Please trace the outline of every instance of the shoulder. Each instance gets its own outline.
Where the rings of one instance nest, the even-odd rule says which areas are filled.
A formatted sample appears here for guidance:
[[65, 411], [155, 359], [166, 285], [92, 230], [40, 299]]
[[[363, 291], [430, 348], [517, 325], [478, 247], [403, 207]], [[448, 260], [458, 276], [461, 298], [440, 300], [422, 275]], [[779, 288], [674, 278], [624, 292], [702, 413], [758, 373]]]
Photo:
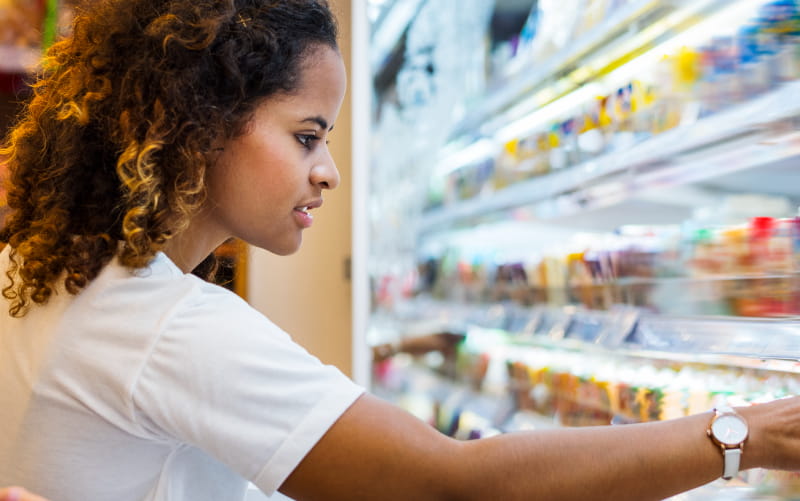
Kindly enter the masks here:
[[170, 357], [171, 361], [183, 365], [189, 357], [197, 361], [211, 361], [222, 352], [229, 354], [253, 349], [253, 345], [262, 345], [267, 341], [292, 344], [289, 336], [233, 292], [180, 270], [164, 254], [159, 254], [146, 268], [131, 270], [112, 260], [95, 280], [75, 298], [67, 312], [66, 324], [79, 331], [81, 340], [96, 346], [105, 346], [114, 351], [135, 349], [144, 358], [143, 363], [157, 355]]
[[131, 270], [119, 264], [115, 258], [86, 290], [83, 299], [89, 308], [124, 315], [133, 315], [144, 321], [150, 320], [157, 322], [163, 327], [164, 323], [183, 317], [199, 318], [202, 323], [214, 320], [231, 321], [251, 317], [266, 320], [237, 295], [227, 289], [205, 281], [191, 274], [184, 273], [173, 264], [166, 255], [159, 253], [146, 268]]

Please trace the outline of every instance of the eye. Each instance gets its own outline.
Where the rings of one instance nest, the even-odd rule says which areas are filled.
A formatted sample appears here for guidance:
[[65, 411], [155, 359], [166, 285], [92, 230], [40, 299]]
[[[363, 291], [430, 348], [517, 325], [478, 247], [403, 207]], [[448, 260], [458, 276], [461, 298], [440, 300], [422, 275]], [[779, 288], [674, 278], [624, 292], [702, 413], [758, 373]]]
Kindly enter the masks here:
[[297, 134], [296, 137], [297, 141], [305, 148], [309, 150], [313, 148], [315, 142], [320, 140], [320, 138], [314, 135], [304, 134]]

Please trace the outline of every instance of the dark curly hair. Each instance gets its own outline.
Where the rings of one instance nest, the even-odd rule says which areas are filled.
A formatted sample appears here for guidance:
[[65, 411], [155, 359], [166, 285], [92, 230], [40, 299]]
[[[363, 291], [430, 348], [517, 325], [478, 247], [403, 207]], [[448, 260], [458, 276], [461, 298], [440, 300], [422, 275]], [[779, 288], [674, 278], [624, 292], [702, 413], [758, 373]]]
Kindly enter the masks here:
[[10, 285], [2, 290], [13, 316], [23, 315], [31, 303], [46, 303], [60, 279], [72, 295], [83, 289], [116, 254], [123, 265], [132, 268], [144, 267], [172, 236], [184, 229], [205, 198], [205, 173], [213, 163], [215, 145], [243, 132], [260, 100], [270, 95], [296, 91], [303, 59], [321, 45], [337, 48], [337, 28], [326, 0], [92, 0], [77, 13], [70, 36], [49, 48], [33, 87], [33, 95], [0, 151], [9, 168], [8, 205], [11, 211], [0, 234], [0, 241], [11, 246]]

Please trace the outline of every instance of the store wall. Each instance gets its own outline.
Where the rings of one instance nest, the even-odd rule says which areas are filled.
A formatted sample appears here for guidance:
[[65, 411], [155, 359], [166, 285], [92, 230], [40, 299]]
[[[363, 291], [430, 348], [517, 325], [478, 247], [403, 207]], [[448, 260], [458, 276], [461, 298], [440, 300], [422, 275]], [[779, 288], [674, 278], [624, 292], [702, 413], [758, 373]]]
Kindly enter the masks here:
[[[285, 257], [276, 256], [259, 249], [251, 248], [248, 267], [248, 299], [253, 306], [264, 313], [279, 326], [291, 334], [294, 339], [326, 363], [334, 364], [347, 374], [352, 374], [351, 340], [352, 322], [351, 314], [352, 292], [349, 271], [349, 261], [351, 254], [351, 223], [352, 211], [351, 92], [349, 87], [333, 132], [330, 137], [330, 149], [341, 176], [340, 186], [336, 190], [324, 193], [324, 206], [315, 212], [314, 226], [304, 232], [303, 245], [298, 253]], [[340, 33], [340, 48], [350, 75], [351, 6], [349, 0], [332, 0], [332, 5], [339, 21]]]

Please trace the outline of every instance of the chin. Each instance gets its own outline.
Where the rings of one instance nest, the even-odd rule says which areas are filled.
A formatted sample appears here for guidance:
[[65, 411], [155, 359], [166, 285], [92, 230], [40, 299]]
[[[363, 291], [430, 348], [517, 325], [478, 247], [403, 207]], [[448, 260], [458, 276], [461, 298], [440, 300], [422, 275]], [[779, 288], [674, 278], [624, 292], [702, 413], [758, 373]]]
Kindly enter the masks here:
[[239, 233], [239, 238], [251, 245], [278, 256], [288, 256], [294, 254], [300, 250], [303, 239], [303, 235], [301, 231], [293, 232], [276, 232], [274, 231], [268, 234], [259, 234], [255, 233], [243, 234]]
[[295, 253], [300, 249], [302, 241], [303, 240], [299, 239], [295, 242], [286, 242], [278, 244], [269, 244], [261, 247], [266, 250], [276, 255], [281, 256], [287, 256], [291, 255]]
[[287, 256], [291, 255], [295, 253], [299, 250], [299, 246], [297, 248], [289, 250], [270, 250], [270, 252], [276, 255], [281, 256]]

